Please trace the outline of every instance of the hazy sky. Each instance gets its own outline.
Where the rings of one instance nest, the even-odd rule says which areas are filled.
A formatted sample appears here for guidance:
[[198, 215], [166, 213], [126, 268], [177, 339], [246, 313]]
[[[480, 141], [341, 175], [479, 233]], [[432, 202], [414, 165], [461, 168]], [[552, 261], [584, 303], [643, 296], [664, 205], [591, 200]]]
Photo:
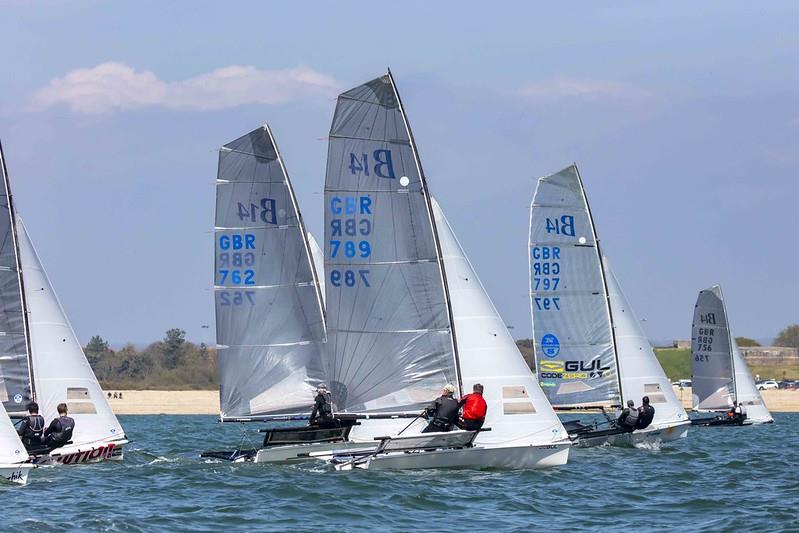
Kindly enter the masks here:
[[405, 103], [429, 183], [497, 307], [516, 338], [531, 335], [526, 259], [528, 207], [536, 179], [577, 161], [585, 183], [602, 243], [626, 294], [652, 339], [688, 338], [697, 290], [719, 282], [724, 288], [735, 334], [769, 339], [786, 324], [799, 322], [798, 177], [799, 166], [799, 2], [581, 3], [560, 9], [544, 3], [392, 2], [31, 2], [0, 0], [0, 28], [3, 50], [0, 72], [0, 129], [17, 205], [79, 338], [99, 334], [115, 343], [155, 341], [168, 327], [183, 327], [192, 340], [213, 343], [213, 215], [216, 148], [267, 121], [272, 125], [310, 229], [320, 236], [327, 135], [337, 93], [392, 69]]

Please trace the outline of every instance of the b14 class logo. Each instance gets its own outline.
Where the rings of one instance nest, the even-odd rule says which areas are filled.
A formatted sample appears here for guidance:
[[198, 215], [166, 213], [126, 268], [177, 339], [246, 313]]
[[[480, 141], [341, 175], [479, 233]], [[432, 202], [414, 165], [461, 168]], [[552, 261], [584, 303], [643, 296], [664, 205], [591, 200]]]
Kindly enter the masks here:
[[552, 358], [556, 357], [559, 353], [560, 349], [560, 344], [558, 339], [555, 335], [551, 334], [547, 334], [542, 337], [541, 342], [541, 347], [543, 352], [546, 357]]

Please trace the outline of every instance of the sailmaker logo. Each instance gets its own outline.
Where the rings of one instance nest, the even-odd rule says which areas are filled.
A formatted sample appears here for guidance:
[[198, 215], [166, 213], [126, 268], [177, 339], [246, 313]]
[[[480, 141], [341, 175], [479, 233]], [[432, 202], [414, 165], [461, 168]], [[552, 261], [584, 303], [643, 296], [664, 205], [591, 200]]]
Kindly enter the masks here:
[[546, 357], [552, 358], [556, 357], [559, 353], [560, 349], [560, 344], [558, 339], [555, 335], [551, 334], [545, 334], [541, 340], [541, 346], [543, 353]]

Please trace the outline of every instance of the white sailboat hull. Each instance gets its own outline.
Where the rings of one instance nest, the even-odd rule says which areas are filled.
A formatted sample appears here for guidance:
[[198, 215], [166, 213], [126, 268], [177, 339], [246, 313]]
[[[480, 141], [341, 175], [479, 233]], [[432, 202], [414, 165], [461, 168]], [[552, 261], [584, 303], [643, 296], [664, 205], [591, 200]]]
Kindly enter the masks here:
[[679, 423], [661, 427], [649, 428], [642, 430], [637, 430], [631, 433], [625, 433], [585, 438], [581, 438], [577, 441], [576, 445], [580, 447], [593, 447], [607, 445], [611, 446], [630, 447], [649, 447], [668, 442], [672, 442], [687, 437], [688, 431], [691, 426], [690, 421], [684, 421]]
[[273, 446], [259, 449], [253, 461], [256, 463], [294, 463], [312, 460], [322, 460], [327, 458], [335, 451], [349, 452], [358, 451], [364, 451], [375, 448], [375, 444], [350, 442], [331, 442], [329, 443], [318, 443], [300, 444], [281, 446]]
[[54, 450], [47, 455], [40, 456], [34, 459], [37, 465], [45, 465], [49, 466], [82, 464], [109, 461], [119, 461], [123, 460], [124, 454], [124, 446], [130, 441], [126, 440], [107, 442], [79, 445], [70, 445], [60, 448]]
[[28, 474], [35, 465], [28, 463], [22, 463], [20, 464], [0, 464], [0, 478], [9, 482], [23, 485], [27, 483]]
[[[559, 444], [488, 448], [478, 446], [470, 448], [412, 452], [400, 452], [383, 454], [370, 458], [366, 461], [355, 464], [355, 468], [374, 470], [391, 470], [445, 468], [461, 468], [534, 469], [546, 468], [564, 465], [567, 463], [571, 443], [559, 443]], [[354, 465], [346, 463], [335, 467], [340, 470], [351, 470]]]

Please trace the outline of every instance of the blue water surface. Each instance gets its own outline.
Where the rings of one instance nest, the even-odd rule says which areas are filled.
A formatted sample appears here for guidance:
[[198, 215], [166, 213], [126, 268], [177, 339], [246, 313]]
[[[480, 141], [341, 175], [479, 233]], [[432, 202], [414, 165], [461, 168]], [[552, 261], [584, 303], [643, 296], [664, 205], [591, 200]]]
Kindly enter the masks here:
[[692, 428], [687, 439], [655, 449], [613, 448], [575, 449], [567, 466], [539, 471], [508, 471], [443, 470], [392, 472], [337, 472], [320, 463], [285, 466], [226, 463], [199, 459], [200, 450], [223, 449], [258, 439], [257, 424], [219, 424], [213, 416], [123, 416], [119, 418], [131, 440], [124, 462], [36, 469], [25, 487], [0, 485], [0, 497], [3, 501], [2, 530], [47, 531], [68, 530], [149, 531], [155, 530], [400, 531], [574, 530], [693, 531], [799, 530], [799, 414], [776, 414], [776, 424], [752, 427]]

